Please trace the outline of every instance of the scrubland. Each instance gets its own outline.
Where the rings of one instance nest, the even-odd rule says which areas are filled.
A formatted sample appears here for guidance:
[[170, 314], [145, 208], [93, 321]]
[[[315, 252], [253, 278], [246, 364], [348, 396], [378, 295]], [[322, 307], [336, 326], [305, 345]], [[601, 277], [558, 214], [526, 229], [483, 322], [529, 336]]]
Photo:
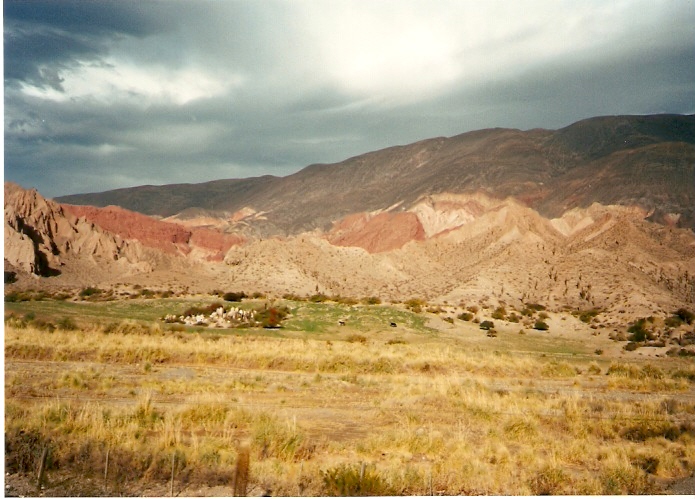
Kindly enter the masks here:
[[395, 306], [287, 303], [291, 313], [281, 329], [214, 330], [163, 324], [155, 318], [185, 302], [158, 300], [148, 307], [138, 303], [139, 320], [125, 320], [126, 309], [105, 316], [71, 304], [29, 304], [5, 318], [5, 398], [6, 468], [12, 480], [33, 485], [43, 461], [42, 486], [23, 493], [86, 495], [231, 495], [239, 464], [248, 455], [248, 481], [243, 484], [247, 495], [317, 496], [322, 495], [408, 495], [633, 494], [660, 493], [670, 482], [690, 476], [695, 469], [695, 367], [689, 358], [646, 358], [625, 354], [595, 354], [596, 343], [608, 338], [561, 336], [551, 316], [551, 333], [530, 331], [520, 336], [517, 323], [490, 338], [474, 324], [458, 320], [450, 322]]

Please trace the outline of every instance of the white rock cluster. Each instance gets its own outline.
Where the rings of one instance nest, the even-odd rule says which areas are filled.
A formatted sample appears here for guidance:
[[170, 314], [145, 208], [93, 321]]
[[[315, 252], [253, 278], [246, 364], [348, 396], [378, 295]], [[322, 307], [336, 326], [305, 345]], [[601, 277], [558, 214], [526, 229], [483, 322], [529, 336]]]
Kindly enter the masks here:
[[237, 307], [232, 307], [226, 312], [223, 307], [219, 307], [208, 316], [202, 314], [183, 316], [185, 315], [177, 316], [171, 313], [165, 316], [164, 321], [168, 323], [180, 323], [192, 326], [204, 326], [222, 328], [228, 328], [236, 326], [242, 323], [254, 324], [256, 313], [252, 310], [244, 310]]

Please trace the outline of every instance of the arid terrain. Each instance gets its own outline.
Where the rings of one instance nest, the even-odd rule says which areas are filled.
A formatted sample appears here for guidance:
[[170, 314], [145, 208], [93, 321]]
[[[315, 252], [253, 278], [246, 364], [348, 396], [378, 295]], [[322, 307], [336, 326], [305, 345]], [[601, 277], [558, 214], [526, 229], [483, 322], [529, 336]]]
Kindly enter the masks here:
[[[308, 300], [255, 298], [234, 305], [214, 297], [112, 299], [94, 291], [80, 296], [7, 303], [5, 325], [6, 481], [10, 495], [233, 495], [239, 460], [249, 459], [246, 495], [287, 495], [640, 494], [677, 490], [695, 471], [695, 373], [691, 356], [665, 355], [665, 348], [647, 347], [628, 352], [604, 330], [574, 315], [530, 309], [503, 312], [473, 305], [436, 307], [414, 302], [399, 305], [371, 304], [375, 299], [334, 301], [318, 295]], [[279, 328], [183, 326], [178, 318], [161, 320], [212, 304], [208, 309], [278, 310], [284, 315]], [[44, 451], [48, 454], [40, 484], [37, 475]], [[494, 329], [484, 330], [486, 321], [494, 321]], [[675, 339], [667, 347], [680, 351]]]
[[231, 495], [243, 484], [248, 495], [619, 494], [678, 492], [695, 472], [695, 217], [695, 118], [664, 116], [594, 118], [557, 131], [486, 130], [372, 152], [334, 165], [312, 165], [293, 175], [173, 186], [149, 186], [53, 199], [11, 183], [5, 183], [5, 378], [7, 495]]

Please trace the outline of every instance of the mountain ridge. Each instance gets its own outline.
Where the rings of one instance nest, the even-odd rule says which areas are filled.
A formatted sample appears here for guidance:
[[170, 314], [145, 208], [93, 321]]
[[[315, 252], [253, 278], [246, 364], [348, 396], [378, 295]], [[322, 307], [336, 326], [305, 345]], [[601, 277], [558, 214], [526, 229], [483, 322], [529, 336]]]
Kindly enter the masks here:
[[[331, 164], [314, 164], [286, 177], [266, 176], [191, 184], [135, 187], [97, 193], [57, 197], [58, 202], [99, 206], [111, 204], [152, 216], [167, 217], [195, 208], [212, 212], [233, 213], [248, 208], [266, 214], [262, 222], [255, 225], [260, 236], [290, 235], [316, 229], [326, 230], [342, 218], [353, 213], [388, 209], [405, 210], [427, 195], [447, 192], [460, 193], [484, 192], [501, 199], [512, 196], [547, 216], [556, 216], [573, 207], [587, 207], [594, 203], [639, 206], [651, 214], [652, 221], [695, 229], [695, 115], [648, 115], [589, 118], [557, 130], [532, 129], [527, 131], [503, 128], [479, 130], [448, 137], [439, 137], [365, 153]], [[592, 185], [592, 178], [602, 178], [602, 183]]]

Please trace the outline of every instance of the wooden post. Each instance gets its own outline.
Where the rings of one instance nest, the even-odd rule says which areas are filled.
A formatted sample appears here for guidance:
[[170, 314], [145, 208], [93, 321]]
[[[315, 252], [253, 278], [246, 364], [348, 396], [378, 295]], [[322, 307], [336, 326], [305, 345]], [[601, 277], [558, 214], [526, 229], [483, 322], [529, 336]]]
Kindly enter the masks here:
[[249, 474], [250, 457], [249, 452], [249, 448], [247, 445], [243, 445], [238, 448], [238, 454], [234, 476], [233, 491], [233, 495], [236, 497], [245, 497], [247, 489]]
[[46, 446], [43, 450], [40, 460], [38, 473], [37, 480], [37, 489], [41, 489], [44, 481], [45, 475], [45, 465], [47, 460], [48, 452], [48, 447]]
[[173, 497], [174, 482], [174, 478], [176, 459], [176, 452], [174, 452], [172, 456], [171, 481], [170, 479], [170, 496]]
[[107, 448], [105, 461], [104, 480], [104, 493], [107, 494], [108, 490], [108, 483], [107, 479], [108, 475], [109, 459], [110, 448], [108, 446]]

